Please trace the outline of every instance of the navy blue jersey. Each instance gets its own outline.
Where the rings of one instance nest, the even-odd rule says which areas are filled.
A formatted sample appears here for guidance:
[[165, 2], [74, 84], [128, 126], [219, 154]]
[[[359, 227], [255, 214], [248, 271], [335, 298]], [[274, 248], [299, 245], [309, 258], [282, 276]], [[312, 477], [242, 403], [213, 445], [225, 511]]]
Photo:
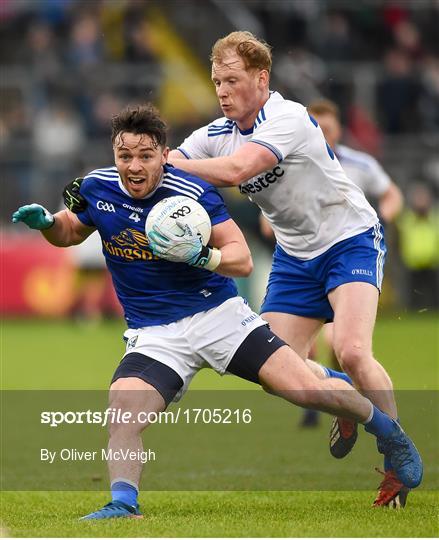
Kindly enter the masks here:
[[146, 217], [154, 205], [163, 198], [179, 195], [185, 195], [198, 201], [208, 212], [213, 226], [230, 218], [222, 197], [214, 187], [201, 179], [166, 164], [162, 178], [157, 188], [144, 199], [133, 199], [124, 187], [115, 166], [92, 171], [84, 179], [80, 191], [89, 204], [86, 210], [77, 216], [84, 225], [96, 227], [101, 237], [104, 255], [119, 300], [123, 307], [127, 323], [130, 328], [167, 324], [202, 311], [210, 309], [237, 295], [236, 285], [232, 279], [206, 270], [192, 267], [184, 263], [169, 262], [154, 256], [149, 247], [145, 231]]

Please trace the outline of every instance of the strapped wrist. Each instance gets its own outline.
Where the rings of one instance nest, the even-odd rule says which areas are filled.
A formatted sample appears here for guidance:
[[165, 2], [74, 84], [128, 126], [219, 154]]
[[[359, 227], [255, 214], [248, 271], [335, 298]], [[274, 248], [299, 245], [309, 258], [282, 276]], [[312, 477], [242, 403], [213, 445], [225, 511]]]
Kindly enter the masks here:
[[221, 261], [222, 255], [220, 250], [215, 248], [210, 248], [209, 251], [209, 257], [208, 261], [204, 267], [206, 269], [210, 271], [213, 271], [220, 265]]
[[210, 248], [206, 246], [202, 246], [202, 248], [195, 261], [189, 263], [198, 268], [202, 268], [210, 271], [214, 271], [217, 268], [221, 261], [221, 250], [214, 248]]

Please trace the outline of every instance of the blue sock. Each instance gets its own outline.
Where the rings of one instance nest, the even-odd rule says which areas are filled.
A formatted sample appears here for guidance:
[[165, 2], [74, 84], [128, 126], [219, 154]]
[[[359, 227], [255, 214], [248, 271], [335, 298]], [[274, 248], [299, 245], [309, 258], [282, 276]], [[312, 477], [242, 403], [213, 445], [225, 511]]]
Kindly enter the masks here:
[[393, 433], [395, 429], [395, 425], [393, 421], [389, 416], [378, 409], [377, 407], [373, 406], [373, 411], [372, 418], [368, 421], [364, 423], [365, 429], [368, 432], [373, 434], [378, 437], [382, 437], [385, 438], [389, 436]]
[[121, 480], [112, 483], [111, 487], [112, 501], [116, 500], [124, 503], [130, 506], [135, 507], [137, 503], [138, 491], [133, 485]]
[[321, 366], [325, 371], [329, 379], [330, 378], [336, 378], [344, 380], [352, 386], [353, 386], [353, 384], [352, 380], [346, 373], [334, 370], [325, 366]]

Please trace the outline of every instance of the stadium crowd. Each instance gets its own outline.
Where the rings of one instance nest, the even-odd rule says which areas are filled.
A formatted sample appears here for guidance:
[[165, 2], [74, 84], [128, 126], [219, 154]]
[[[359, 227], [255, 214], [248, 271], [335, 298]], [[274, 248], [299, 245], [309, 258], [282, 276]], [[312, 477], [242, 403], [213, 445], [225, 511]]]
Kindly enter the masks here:
[[[344, 140], [350, 145], [366, 151], [379, 158], [406, 196], [408, 209], [403, 212], [399, 229], [402, 261], [411, 277], [413, 271], [426, 270], [433, 276], [431, 283], [437, 283], [439, 269], [438, 240], [436, 234], [439, 181], [439, 161], [434, 150], [439, 138], [439, 43], [437, 39], [439, 8], [436, 2], [425, 0], [406, 2], [365, 2], [358, 6], [335, 0], [323, 3], [316, 0], [271, 2], [254, 1], [233, 3], [257, 21], [264, 37], [274, 48], [273, 85], [287, 98], [297, 100], [306, 105], [315, 98], [328, 97], [338, 104], [345, 127]], [[61, 190], [66, 181], [94, 167], [96, 163], [108, 159], [107, 144], [110, 129], [108, 119], [128, 102], [156, 101], [166, 83], [168, 66], [162, 62], [160, 39], [154, 39], [152, 16], [158, 10], [165, 16], [171, 9], [173, 30], [186, 42], [194, 57], [202, 55], [193, 46], [186, 22], [197, 9], [211, 10], [213, 17], [218, 4], [188, 1], [183, 14], [173, 6], [174, 2], [50, 0], [15, 2], [3, 1], [0, 15], [1, 33], [0, 61], [2, 66], [1, 89], [0, 140], [3, 156], [0, 161], [4, 180], [4, 220], [19, 201], [36, 198], [54, 209], [59, 203]], [[415, 214], [424, 234], [426, 256], [418, 258], [405, 248]], [[420, 216], [411, 185], [417, 184], [429, 191], [430, 203]], [[169, 117], [171, 146], [192, 130], [192, 126], [176, 125]], [[257, 215], [243, 208], [243, 226], [254, 226]], [[240, 203], [232, 199], [232, 210], [241, 211]], [[432, 306], [439, 307], [438, 292], [433, 295]], [[224, 34], [233, 29], [229, 26], [216, 30]], [[204, 39], [210, 42], [215, 38], [205, 31]], [[198, 61], [207, 66], [207, 53]], [[404, 298], [414, 308], [416, 300]]]

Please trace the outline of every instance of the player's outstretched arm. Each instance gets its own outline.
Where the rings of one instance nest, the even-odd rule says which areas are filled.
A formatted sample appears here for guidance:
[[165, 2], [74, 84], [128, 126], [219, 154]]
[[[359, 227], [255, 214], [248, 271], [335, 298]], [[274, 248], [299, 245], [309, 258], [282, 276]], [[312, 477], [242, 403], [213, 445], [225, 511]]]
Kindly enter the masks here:
[[55, 223], [55, 218], [46, 208], [41, 205], [34, 203], [22, 206], [12, 215], [12, 223], [24, 222], [29, 228], [42, 231], [53, 227]]
[[78, 219], [76, 215], [66, 209], [53, 215], [41, 205], [34, 203], [33, 204], [22, 206], [12, 215], [12, 223], [24, 222], [30, 229], [40, 230], [48, 242], [58, 247], [66, 247], [80, 243], [88, 237], [95, 229], [85, 225]]
[[238, 185], [247, 180], [265, 171], [273, 169], [278, 163], [278, 160], [271, 150], [259, 144], [248, 142], [242, 146], [235, 152], [232, 155], [205, 159], [179, 159], [183, 154], [176, 150], [171, 151], [168, 161], [177, 168], [198, 176], [203, 179], [216, 186], [223, 187], [229, 187]]

